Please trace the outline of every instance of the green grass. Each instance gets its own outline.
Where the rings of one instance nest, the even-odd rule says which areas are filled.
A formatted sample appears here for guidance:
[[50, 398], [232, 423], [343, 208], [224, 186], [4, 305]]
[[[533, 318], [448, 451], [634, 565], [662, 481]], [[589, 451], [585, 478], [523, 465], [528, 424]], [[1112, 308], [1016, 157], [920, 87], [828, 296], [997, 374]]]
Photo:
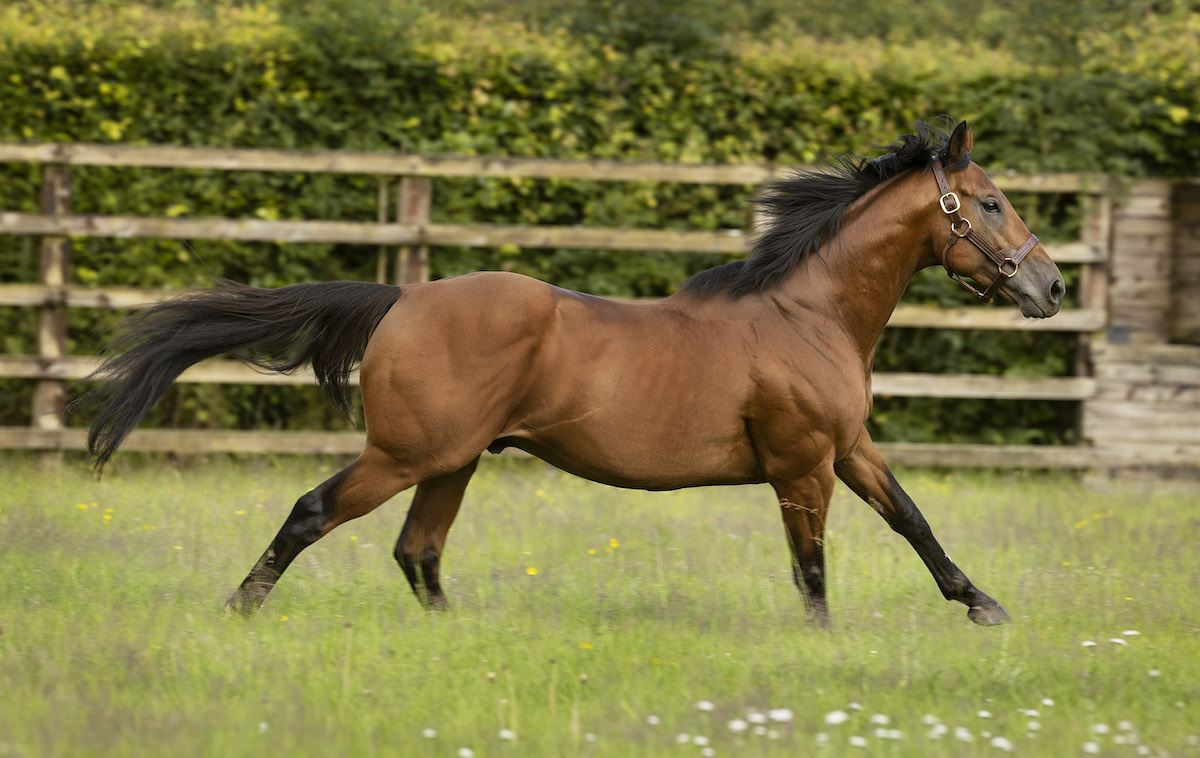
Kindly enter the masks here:
[[[526, 461], [486, 461], [473, 482], [442, 563], [451, 612], [425, 613], [412, 596], [390, 553], [406, 511], [407, 495], [328, 536], [299, 558], [256, 618], [223, 618], [221, 604], [270, 540], [296, 498], [335, 469], [306, 459], [196, 463], [178, 468], [125, 458], [97, 483], [78, 459], [68, 459], [57, 474], [43, 472], [31, 458], [8, 457], [0, 473], [0, 755], [357, 755], [454, 756], [465, 746], [479, 756], [618, 756], [809, 755], [827, 734], [821, 755], [1000, 755], [990, 736], [1004, 736], [1021, 755], [1075, 756], [1091, 741], [1105, 755], [1200, 755], [1200, 617], [1195, 592], [1200, 583], [1200, 496], [1089, 491], [1065, 476], [899, 473], [949, 553], [978, 585], [1006, 605], [1015, 623], [987, 630], [970, 624], [963, 607], [943, 600], [916, 554], [867, 507], [838, 486], [827, 536], [832, 632], [806, 627], [773, 497], [764, 487], [716, 488], [657, 494], [604, 488]], [[793, 719], [766, 723], [770, 736], [729, 730], [729, 721], [774, 708], [790, 708]], [[877, 738], [874, 714], [886, 715], [901, 739]], [[924, 715], [937, 716], [952, 732], [933, 740]], [[843, 724], [826, 724], [826, 713], [847, 712]], [[970, 731], [971, 743], [953, 739], [959, 725]], [[868, 739], [866, 751], [849, 745], [852, 735]]]

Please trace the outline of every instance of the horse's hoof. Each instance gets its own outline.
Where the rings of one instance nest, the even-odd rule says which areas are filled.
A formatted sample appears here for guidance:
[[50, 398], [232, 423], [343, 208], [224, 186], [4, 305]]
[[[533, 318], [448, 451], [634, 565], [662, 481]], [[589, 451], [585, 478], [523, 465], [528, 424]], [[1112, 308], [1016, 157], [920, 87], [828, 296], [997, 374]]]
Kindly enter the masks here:
[[1010, 621], [1009, 613], [998, 603], [993, 602], [993, 604], [986, 606], [973, 606], [969, 608], [968, 615], [969, 619], [975, 623], [982, 626], [994, 626], [1004, 624]]
[[424, 597], [418, 597], [425, 610], [433, 612], [444, 612], [449, 610], [449, 604], [444, 594], [438, 594], [434, 595], [428, 595]]

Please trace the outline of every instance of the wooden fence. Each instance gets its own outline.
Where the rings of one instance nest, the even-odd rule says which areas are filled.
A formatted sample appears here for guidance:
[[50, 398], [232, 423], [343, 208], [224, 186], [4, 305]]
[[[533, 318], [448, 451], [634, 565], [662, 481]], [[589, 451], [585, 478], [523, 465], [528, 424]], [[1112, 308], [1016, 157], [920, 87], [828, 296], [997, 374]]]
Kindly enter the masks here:
[[[433, 177], [476, 177], [670, 182], [708, 184], [759, 184], [777, 173], [774, 167], [758, 165], [700, 165], [512, 158], [72, 144], [0, 144], [0, 161], [42, 164], [41, 213], [0, 212], [0, 233], [41, 236], [41, 262], [37, 284], [0, 284], [0, 306], [38, 308], [37, 355], [0, 355], [0, 377], [22, 377], [37, 382], [30, 426], [0, 428], [0, 448], [83, 449], [83, 431], [64, 424], [63, 383], [84, 377], [96, 366], [96, 358], [66, 354], [66, 310], [70, 308], [136, 308], [162, 299], [172, 293], [128, 288], [79, 286], [69, 281], [69, 236], [128, 237], [358, 243], [395, 247], [394, 280], [405, 283], [428, 278], [428, 248], [445, 245], [486, 247], [508, 245], [530, 248], [744, 252], [745, 238], [740, 230], [702, 231], [430, 223]], [[1091, 344], [1110, 326], [1109, 285], [1116, 211], [1113, 183], [1103, 174], [1006, 174], [992, 176], [1003, 191], [1081, 194], [1085, 207], [1085, 222], [1080, 240], [1046, 246], [1054, 261], [1082, 266], [1076, 306], [1046, 321], [1023, 319], [1016, 309], [899, 306], [888, 326], [1075, 332], [1081, 336], [1076, 376], [1044, 378], [919, 374], [875, 373], [873, 382], [875, 395], [959, 398], [1044, 399], [1089, 402], [1098, 397]], [[376, 222], [72, 215], [70, 200], [71, 166], [108, 166], [365, 174], [379, 177], [379, 203]], [[193, 452], [298, 452], [352, 453], [361, 448], [362, 434], [217, 430], [138, 430], [124, 445], [129, 450]], [[1105, 463], [1104, 452], [1091, 445], [1056, 447], [967, 445], [901, 443], [881, 446], [895, 462], [925, 464], [1090, 467]], [[229, 360], [212, 360], [193, 367], [179, 378], [184, 382], [288, 384], [312, 381], [311, 375], [265, 375]], [[383, 278], [389, 262], [381, 257], [378, 274]], [[1176, 463], [1182, 454], [1176, 450], [1165, 457]]]

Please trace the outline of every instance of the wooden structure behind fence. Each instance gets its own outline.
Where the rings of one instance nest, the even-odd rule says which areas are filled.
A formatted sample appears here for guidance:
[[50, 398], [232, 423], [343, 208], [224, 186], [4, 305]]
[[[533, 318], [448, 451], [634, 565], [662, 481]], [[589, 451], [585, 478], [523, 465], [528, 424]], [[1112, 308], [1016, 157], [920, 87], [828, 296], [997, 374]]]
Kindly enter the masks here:
[[[67, 308], [136, 308], [170, 296], [168, 292], [71, 284], [69, 236], [211, 239], [372, 244], [397, 249], [393, 262], [380, 257], [379, 279], [391, 268], [398, 283], [426, 280], [430, 248], [454, 246], [673, 251], [743, 253], [746, 241], [740, 230], [702, 231], [431, 223], [433, 178], [472, 177], [676, 182], [706, 184], [759, 184], [775, 175], [773, 167], [757, 165], [690, 165], [630, 162], [71, 144], [0, 144], [0, 162], [38, 163], [44, 167], [40, 213], [0, 212], [0, 233], [42, 237], [38, 283], [0, 285], [0, 305], [38, 308], [37, 356], [0, 355], [0, 377], [21, 377], [37, 382], [29, 427], [0, 428], [0, 448], [83, 449], [83, 431], [66, 426], [63, 411], [64, 382], [85, 377], [97, 364], [95, 357], [66, 355]], [[1003, 191], [1081, 194], [1086, 217], [1080, 240], [1045, 246], [1054, 260], [1083, 267], [1075, 306], [1046, 321], [1023, 319], [1015, 309], [898, 306], [888, 326], [1073, 332], [1081, 336], [1076, 376], [1035, 378], [959, 375], [875, 373], [875, 395], [959, 398], [1044, 399], [1082, 402], [1083, 443], [1076, 446], [1005, 446], [899, 443], [881, 446], [893, 461], [914, 464], [1092, 468], [1118, 464], [1133, 453], [1138, 463], [1194, 466], [1200, 458], [1200, 347], [1165, 344], [1178, 331], [1195, 343], [1200, 332], [1200, 312], [1190, 298], [1175, 298], [1174, 282], [1200, 295], [1200, 199], [1195, 186], [1141, 181], [1121, 203], [1108, 176], [1093, 174], [1002, 174], [992, 177]], [[73, 215], [70, 200], [70, 166], [108, 166], [365, 174], [379, 177], [379, 208], [375, 222]], [[356, 453], [362, 446], [361, 433], [146, 429], [133, 432], [125, 449], [184, 452], [285, 452]], [[311, 375], [264, 375], [233, 361], [211, 360], [187, 370], [180, 382], [311, 384]], [[1179, 414], [1192, 419], [1189, 432], [1136, 447], [1121, 426], [1137, 426], [1142, 412], [1151, 416]], [[1187, 219], [1174, 218], [1178, 205], [1186, 210]]]

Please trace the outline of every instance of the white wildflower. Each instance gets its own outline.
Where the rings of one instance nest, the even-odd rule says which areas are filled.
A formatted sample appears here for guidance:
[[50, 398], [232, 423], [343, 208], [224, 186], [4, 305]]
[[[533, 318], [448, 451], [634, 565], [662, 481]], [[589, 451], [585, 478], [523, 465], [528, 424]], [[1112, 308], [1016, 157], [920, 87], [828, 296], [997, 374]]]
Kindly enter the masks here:
[[716, 751], [710, 747], [704, 747], [701, 752], [702, 758], [712, 758], [716, 755]]
[[976, 714], [980, 718], [987, 719], [992, 717], [991, 712], [986, 710], [981, 710]]
[[703, 747], [709, 745], [709, 740], [706, 736], [700, 735], [695, 735], [692, 740], [693, 744]]
[[435, 729], [431, 728], [426, 728], [422, 730], [422, 737], [428, 739], [432, 739], [436, 737], [437, 733]]
[[768, 716], [772, 721], [783, 722], [787, 722], [793, 720], [793, 713], [790, 709], [784, 708], [778, 708], [776, 709], [772, 709], [768, 712]]
[[513, 740], [515, 737], [515, 733], [510, 729], [505, 728], [498, 730], [497, 737], [502, 740]]
[[1095, 742], [1085, 742], [1082, 747], [1083, 752], [1089, 754], [1099, 754], [1100, 750], [1100, 746]]
[[849, 715], [845, 711], [835, 710], [825, 715], [825, 723], [832, 725], [836, 725], [844, 723], [849, 719]]
[[1139, 636], [1140, 632], [1136, 630], [1126, 630], [1122, 632], [1122, 636]]
[[1110, 643], [1117, 644], [1117, 645], [1126, 646], [1128, 645], [1127, 641], [1121, 638], [1114, 637], [1109, 639]]
[[868, 742], [866, 738], [859, 736], [850, 736], [849, 739], [849, 745], [856, 747], [864, 748], [867, 746]]
[[936, 724], [940, 723], [940, 719], [935, 716], [927, 714], [922, 717], [922, 722], [927, 725], [932, 726]]
[[649, 714], [646, 719], [646, 720], [649, 725], [656, 726], [661, 724], [661, 720], [660, 717], [654, 714]]
[[1041, 727], [1041, 723], [1035, 720], [1028, 721], [1027, 728], [1030, 731], [1038, 731]]
[[748, 728], [748, 722], [742, 719], [734, 719], [728, 722], [728, 727], [730, 731], [737, 733], [745, 732]]
[[890, 718], [883, 714], [875, 714], [870, 717], [870, 723], [877, 725], [886, 725], [890, 723]]
[[1013, 743], [1007, 739], [1001, 736], [992, 737], [991, 743], [990, 741], [991, 746], [1004, 751], [1012, 751], [1014, 747]]
[[715, 705], [711, 701], [705, 700], [701, 700], [696, 705], [697, 710], [703, 711], [710, 712], [715, 710]]
[[676, 738], [676, 742], [679, 744], [688, 744], [691, 740], [691, 736], [686, 733], [679, 733]]
[[1055, 701], [1051, 698], [1043, 698], [1041, 701], [1041, 705], [1049, 707], [1055, 705]]
[[1086, 640], [1081, 643], [1081, 647], [1094, 647], [1098, 644], [1091, 640]]
[[954, 729], [953, 735], [955, 739], [965, 742], [970, 742], [973, 738], [969, 730], [964, 727], [960, 726]]
[[457, 752], [458, 758], [473, 758], [474, 754], [473, 750], [468, 747], [461, 747]]
[[756, 724], [765, 724], [767, 721], [767, 716], [759, 712], [752, 712], [747, 714], [746, 719], [749, 723]]
[[1091, 731], [1096, 734], [1107, 734], [1111, 731], [1110, 727], [1106, 724], [1102, 723], [1098, 723], [1091, 726]]
[[943, 736], [948, 733], [949, 729], [945, 724], [937, 723], [933, 727], [928, 733], [928, 737], [931, 739], [939, 739]]

